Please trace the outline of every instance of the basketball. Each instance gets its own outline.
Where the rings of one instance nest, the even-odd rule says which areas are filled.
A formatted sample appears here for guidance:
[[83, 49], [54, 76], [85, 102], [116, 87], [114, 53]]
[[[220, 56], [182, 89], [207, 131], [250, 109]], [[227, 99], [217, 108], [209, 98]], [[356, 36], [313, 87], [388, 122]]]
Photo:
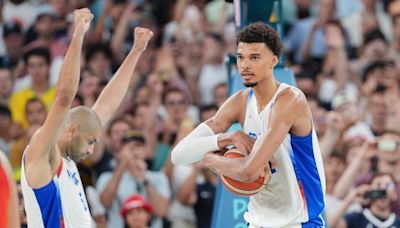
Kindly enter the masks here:
[[[237, 195], [244, 196], [250, 196], [255, 194], [259, 192], [264, 186], [268, 182], [269, 178], [261, 177], [261, 176], [256, 180], [253, 182], [246, 183], [238, 181], [222, 175], [220, 175], [221, 180], [224, 186], [231, 192]], [[229, 150], [225, 152], [224, 157], [231, 158], [237, 158], [244, 157], [244, 156], [238, 149], [234, 148]]]

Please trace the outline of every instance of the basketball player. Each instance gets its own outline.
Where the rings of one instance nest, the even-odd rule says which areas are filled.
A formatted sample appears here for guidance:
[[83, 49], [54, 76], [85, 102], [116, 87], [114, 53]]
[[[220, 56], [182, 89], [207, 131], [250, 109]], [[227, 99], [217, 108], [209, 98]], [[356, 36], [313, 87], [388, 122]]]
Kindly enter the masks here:
[[50, 227], [87, 228], [93, 226], [86, 198], [75, 163], [93, 153], [95, 144], [100, 135], [101, 127], [105, 125], [120, 104], [127, 90], [136, 64], [141, 54], [146, 48], [148, 42], [152, 36], [152, 32], [143, 28], [136, 28], [134, 33], [135, 43], [124, 61], [116, 73], [102, 92], [92, 108], [80, 106], [70, 109], [71, 104], [78, 89], [81, 51], [84, 35], [87, 31], [93, 16], [87, 8], [74, 11], [74, 29], [72, 39], [64, 60], [56, 87], [56, 96], [54, 102], [42, 127], [33, 135], [29, 145], [26, 149], [22, 162], [21, 182], [28, 222], [28, 227]]
[[13, 173], [10, 162], [4, 152], [0, 150], [0, 212], [1, 210], [0, 217], [0, 227], [4, 227], [13, 228], [21, 227], [19, 214], [18, 207], [18, 200], [16, 183], [14, 178]]
[[[188, 164], [204, 159], [205, 165], [220, 174], [244, 182], [252, 182], [268, 169], [267, 178], [271, 177], [269, 183], [258, 193], [250, 198], [247, 211], [244, 216], [250, 227], [324, 227], [324, 222], [321, 215], [324, 208], [325, 182], [323, 166], [316, 133], [313, 126], [311, 112], [303, 93], [296, 88], [276, 81], [273, 72], [282, 50], [282, 45], [277, 33], [273, 28], [262, 23], [255, 23], [246, 27], [237, 34], [237, 63], [244, 85], [249, 88], [236, 93], [227, 100], [213, 117], [198, 126], [186, 137], [176, 145], [172, 152], [172, 161], [176, 164]], [[229, 145], [233, 145], [249, 156], [241, 158], [226, 158], [217, 153], [211, 152], [219, 151]], [[234, 122], [239, 122], [244, 130], [230, 133], [224, 133]], [[272, 173], [268, 163], [273, 159], [276, 172]]]

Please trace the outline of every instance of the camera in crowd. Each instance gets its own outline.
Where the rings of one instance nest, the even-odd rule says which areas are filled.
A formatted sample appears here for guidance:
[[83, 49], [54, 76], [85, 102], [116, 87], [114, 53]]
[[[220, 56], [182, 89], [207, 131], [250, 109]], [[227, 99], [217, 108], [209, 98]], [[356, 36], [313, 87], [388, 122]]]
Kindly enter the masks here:
[[372, 190], [365, 192], [364, 197], [366, 199], [374, 200], [386, 198], [387, 194], [386, 190], [378, 189], [374, 190]]

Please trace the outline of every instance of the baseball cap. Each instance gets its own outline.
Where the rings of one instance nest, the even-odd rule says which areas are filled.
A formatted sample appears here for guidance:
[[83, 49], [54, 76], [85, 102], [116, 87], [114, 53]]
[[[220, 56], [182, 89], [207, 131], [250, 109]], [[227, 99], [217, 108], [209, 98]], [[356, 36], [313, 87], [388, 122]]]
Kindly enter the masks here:
[[5, 37], [12, 33], [17, 33], [22, 34], [22, 28], [18, 23], [11, 21], [10, 22], [6, 22], [3, 26], [3, 37]]
[[145, 139], [143, 133], [139, 130], [134, 129], [132, 130], [127, 131], [125, 135], [123, 136], [122, 140], [122, 144], [125, 144], [134, 141], [138, 141], [144, 143], [145, 143]]
[[134, 194], [127, 198], [123, 205], [121, 210], [120, 211], [120, 215], [124, 218], [129, 211], [129, 210], [137, 208], [142, 208], [144, 209], [149, 213], [153, 212], [151, 211], [153, 210], [151, 205], [146, 202], [142, 196], [138, 194]]

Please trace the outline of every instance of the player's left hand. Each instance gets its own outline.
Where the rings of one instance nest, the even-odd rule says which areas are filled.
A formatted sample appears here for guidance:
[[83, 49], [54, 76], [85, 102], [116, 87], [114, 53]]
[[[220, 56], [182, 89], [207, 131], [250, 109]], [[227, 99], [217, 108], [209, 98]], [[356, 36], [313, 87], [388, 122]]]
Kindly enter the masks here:
[[231, 133], [230, 136], [233, 145], [240, 151], [246, 154], [247, 155], [250, 153], [253, 147], [255, 140], [244, 132], [239, 130]]
[[136, 27], [134, 31], [134, 43], [133, 47], [140, 51], [144, 51], [146, 48], [150, 39], [152, 38], [153, 34], [154, 33], [150, 30], [146, 28]]

